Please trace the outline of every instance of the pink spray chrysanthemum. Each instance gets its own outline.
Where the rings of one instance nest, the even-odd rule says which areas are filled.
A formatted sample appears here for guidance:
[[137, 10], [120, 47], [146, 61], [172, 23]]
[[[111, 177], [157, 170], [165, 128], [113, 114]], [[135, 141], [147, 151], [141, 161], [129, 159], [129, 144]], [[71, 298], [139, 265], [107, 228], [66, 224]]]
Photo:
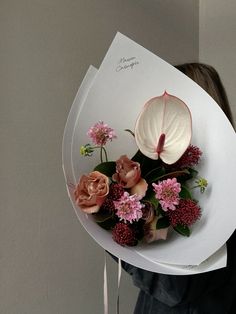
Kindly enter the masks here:
[[153, 183], [153, 187], [156, 194], [155, 196], [160, 203], [164, 211], [172, 210], [176, 210], [176, 205], [178, 205], [180, 199], [179, 194], [181, 190], [181, 184], [177, 182], [176, 178], [172, 178], [174, 179], [170, 179], [164, 180], [162, 181], [157, 184]]
[[190, 145], [182, 156], [176, 163], [171, 166], [175, 166], [173, 167], [178, 168], [192, 167], [198, 164], [200, 159], [202, 155], [202, 151], [196, 146]]
[[88, 137], [90, 137], [92, 141], [95, 145], [102, 146], [107, 145], [105, 144], [109, 141], [112, 141], [112, 139], [116, 138], [115, 131], [102, 121], [98, 121], [94, 126], [90, 127], [90, 128], [87, 133]]
[[201, 209], [197, 204], [197, 203], [190, 199], [181, 199], [178, 206], [176, 206], [176, 210], [174, 211], [168, 211], [167, 215], [168, 215], [170, 223], [173, 227], [177, 226], [179, 224], [185, 226], [190, 226], [196, 222], [200, 217], [201, 215]]
[[122, 220], [126, 223], [127, 221], [131, 223], [134, 221], [138, 221], [142, 216], [142, 209], [143, 205], [140, 202], [140, 197], [135, 194], [130, 196], [128, 192], [124, 192], [124, 193], [118, 201], [114, 201], [114, 204], [117, 211], [116, 210], [116, 215]]

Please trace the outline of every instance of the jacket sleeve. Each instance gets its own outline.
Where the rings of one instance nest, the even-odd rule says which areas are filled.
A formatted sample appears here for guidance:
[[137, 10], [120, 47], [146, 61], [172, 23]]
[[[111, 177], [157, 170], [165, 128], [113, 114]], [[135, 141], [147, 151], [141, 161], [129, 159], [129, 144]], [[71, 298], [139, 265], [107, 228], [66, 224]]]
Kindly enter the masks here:
[[186, 294], [189, 282], [188, 276], [176, 276], [166, 275], [155, 273], [150, 272], [142, 269], [137, 268], [124, 262], [123, 267], [132, 277], [133, 282], [135, 286], [136, 286], [147, 294], [151, 296], [161, 302], [167, 305], [172, 307], [177, 305], [183, 302]]
[[136, 267], [124, 262], [122, 262], [123, 269], [131, 275], [134, 285], [149, 295], [161, 302], [171, 307], [187, 303], [198, 303], [208, 296], [213, 298], [225, 295], [227, 299], [235, 295], [236, 279], [236, 233], [234, 233], [228, 241], [227, 246], [228, 255], [227, 262], [227, 267], [217, 270], [205, 273], [193, 275], [184, 275], [186, 276], [178, 275], [167, 275], [150, 272]]
[[[163, 303], [169, 306], [174, 306], [182, 302], [187, 289], [188, 283], [188, 276], [173, 276], [160, 274], [147, 271], [136, 267], [123, 261], [122, 262], [122, 267], [132, 278], [134, 285], [149, 295], [153, 297]], [[108, 252], [113, 259], [117, 262], [119, 259]]]

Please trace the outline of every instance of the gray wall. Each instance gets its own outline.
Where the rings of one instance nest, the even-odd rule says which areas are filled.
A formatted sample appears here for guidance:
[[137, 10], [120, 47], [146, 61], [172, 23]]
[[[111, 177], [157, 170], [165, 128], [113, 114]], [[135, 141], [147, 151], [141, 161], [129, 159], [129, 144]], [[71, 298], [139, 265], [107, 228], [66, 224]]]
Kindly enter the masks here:
[[234, 117], [234, 121], [236, 121], [236, 93], [235, 84], [236, 62], [236, 42], [235, 38], [236, 22], [236, 0], [230, 0], [224, 1], [218, 0], [200, 0], [199, 47], [199, 55], [200, 61], [213, 65], [217, 70], [221, 77], [229, 98]]
[[[0, 0], [0, 62], [1, 66], [0, 79], [0, 146], [1, 150], [0, 177], [1, 204], [0, 217], [0, 314], [81, 314], [102, 313], [102, 289], [103, 251], [87, 234], [77, 220], [67, 196], [61, 165], [61, 144], [64, 127], [69, 110], [79, 85], [89, 65], [99, 65], [117, 30], [134, 39], [169, 62], [176, 63], [198, 60], [198, 1], [180, 0], [63, 0]], [[121, 313], [127, 314], [132, 313], [137, 291], [125, 273], [122, 280], [121, 299]], [[114, 313], [116, 277], [116, 264], [109, 260], [109, 280], [111, 313]]]

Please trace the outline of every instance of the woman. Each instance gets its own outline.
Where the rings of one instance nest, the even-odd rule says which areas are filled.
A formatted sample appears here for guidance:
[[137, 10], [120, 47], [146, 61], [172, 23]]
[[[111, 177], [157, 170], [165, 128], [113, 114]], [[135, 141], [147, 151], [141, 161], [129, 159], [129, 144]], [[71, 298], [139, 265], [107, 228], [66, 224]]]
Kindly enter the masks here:
[[220, 78], [216, 70], [211, 66], [205, 64], [197, 63], [185, 63], [187, 64], [177, 65], [176, 68], [182, 72], [194, 81], [200, 86], [212, 97], [225, 113], [232, 125], [233, 125], [233, 120], [231, 111], [226, 93]]
[[[236, 306], [233, 301], [236, 295], [236, 234], [235, 232], [227, 242], [227, 267], [206, 273], [194, 275], [181, 276], [165, 275], [151, 272], [140, 269], [123, 262], [123, 267], [132, 277], [134, 283], [140, 290], [134, 314], [223, 314], [236, 313]], [[227, 97], [219, 76], [213, 67], [207, 65], [196, 63], [191, 63], [177, 66], [175, 67], [188, 76], [208, 92], [213, 99], [217, 102], [233, 125], [233, 120]]]

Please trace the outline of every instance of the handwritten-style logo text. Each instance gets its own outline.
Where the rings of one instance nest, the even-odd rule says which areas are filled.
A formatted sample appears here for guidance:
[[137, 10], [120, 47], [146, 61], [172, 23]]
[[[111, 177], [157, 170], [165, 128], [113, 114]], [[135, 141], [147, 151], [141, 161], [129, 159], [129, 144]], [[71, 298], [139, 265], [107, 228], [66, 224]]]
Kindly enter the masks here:
[[119, 72], [123, 70], [133, 70], [135, 66], [136, 67], [139, 63], [139, 61], [135, 58], [137, 57], [127, 57], [129, 58], [122, 57], [118, 62], [118, 64], [116, 68], [116, 72]]

